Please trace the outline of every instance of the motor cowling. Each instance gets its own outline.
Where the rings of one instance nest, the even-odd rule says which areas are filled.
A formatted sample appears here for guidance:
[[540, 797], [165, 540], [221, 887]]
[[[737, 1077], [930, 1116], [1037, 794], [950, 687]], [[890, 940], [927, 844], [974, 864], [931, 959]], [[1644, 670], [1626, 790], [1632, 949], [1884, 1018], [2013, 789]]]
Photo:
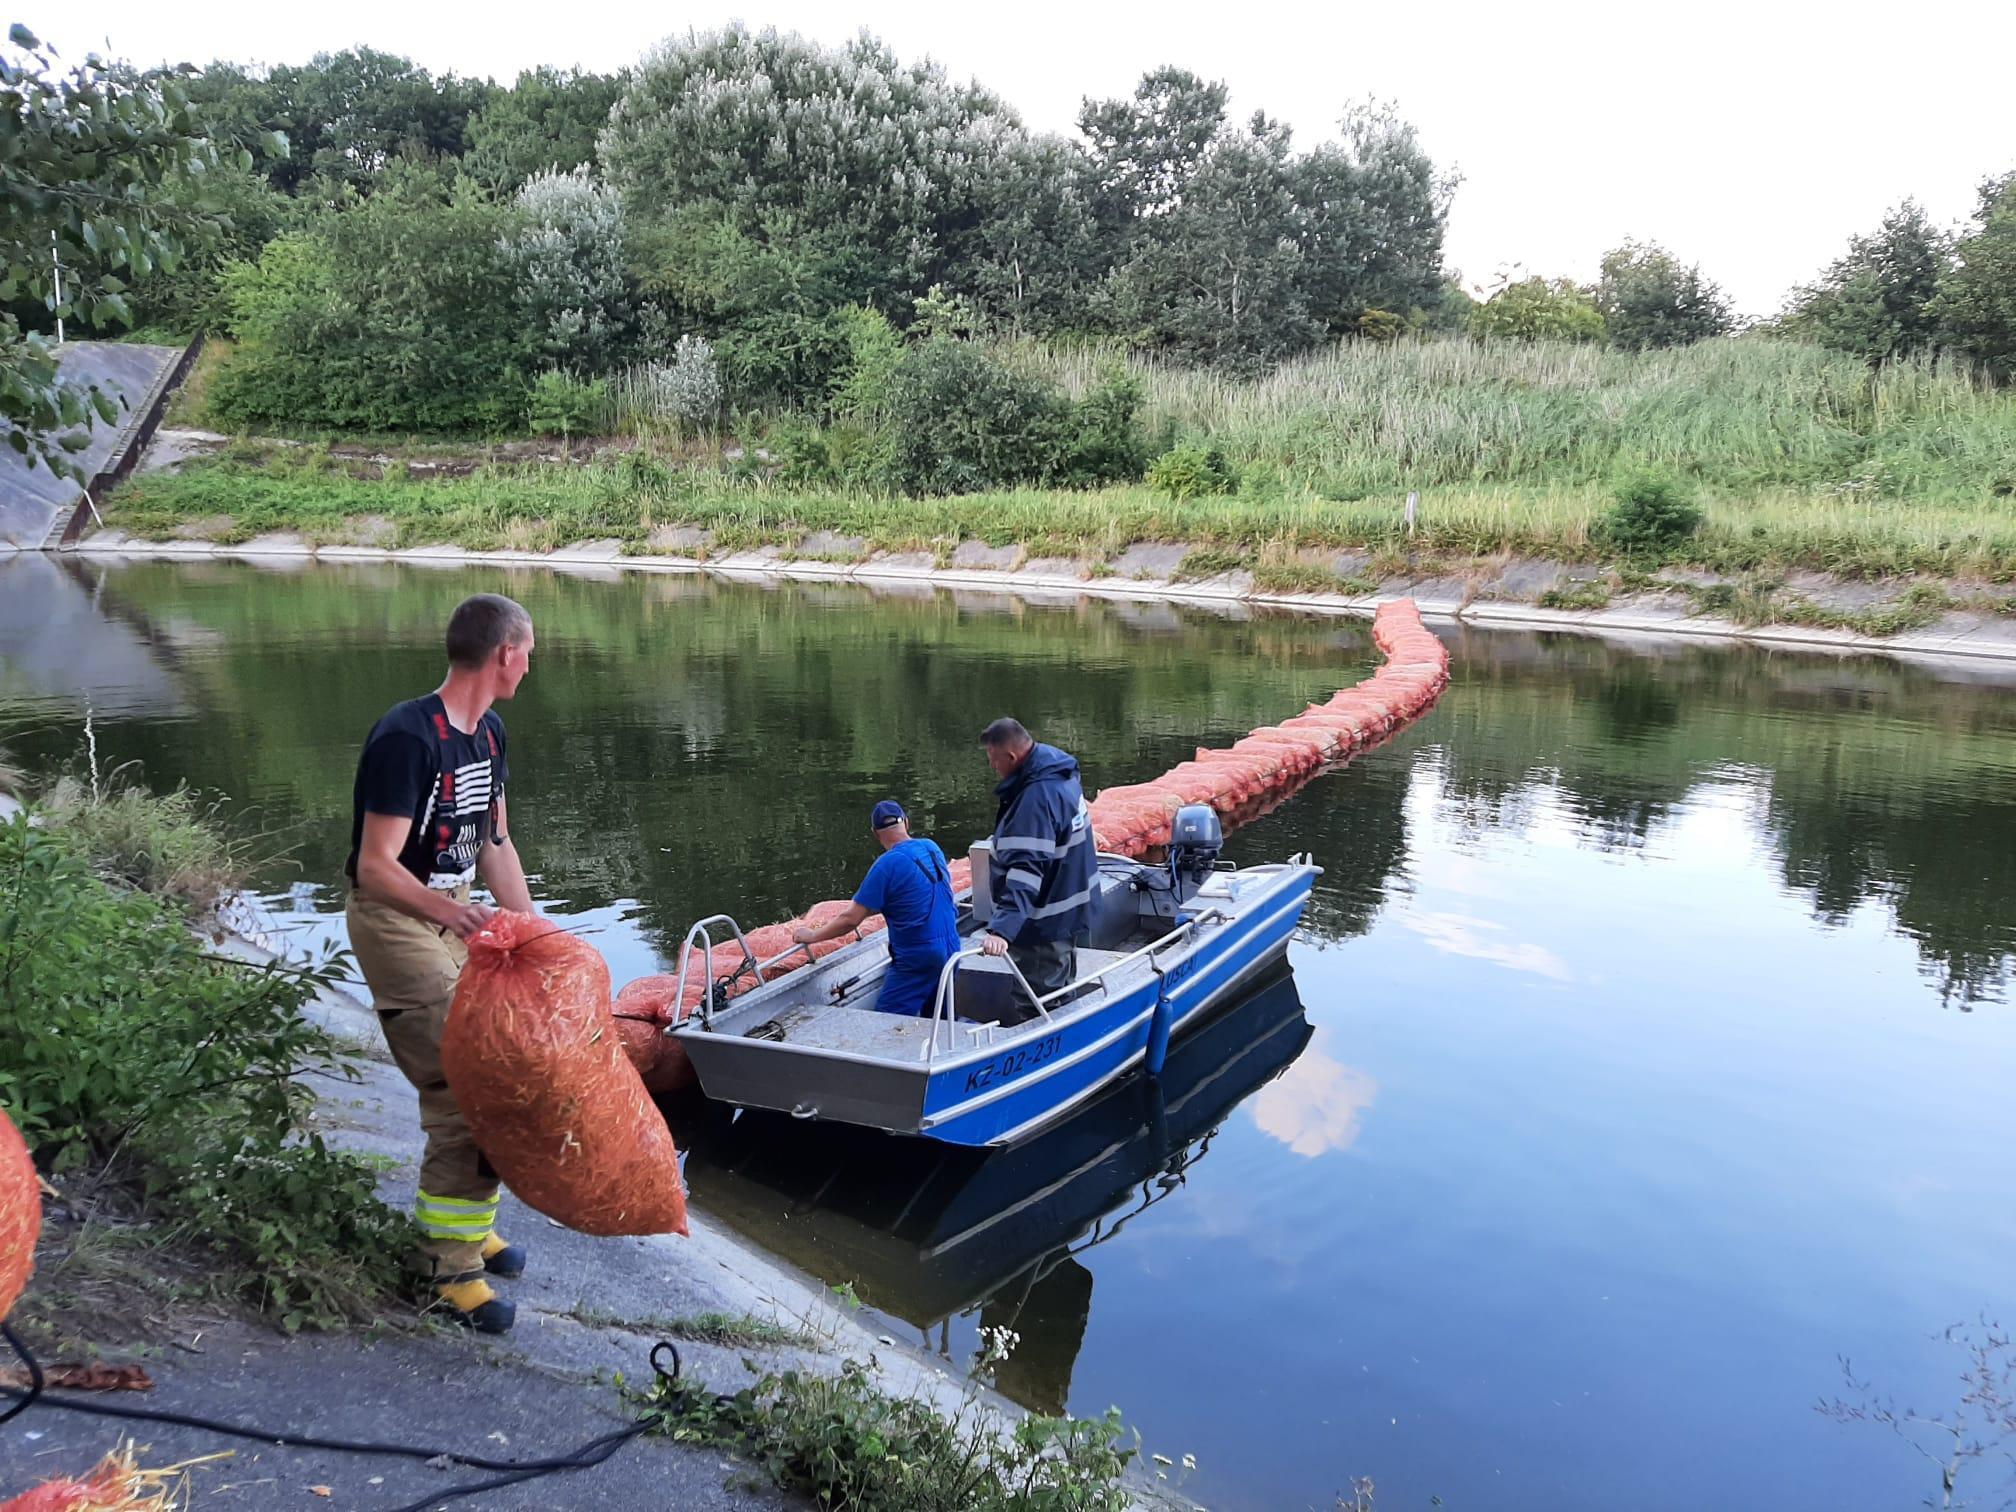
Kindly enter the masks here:
[[1219, 815], [1207, 804], [1190, 804], [1179, 809], [1173, 818], [1168, 853], [1172, 886], [1178, 901], [1186, 901], [1195, 894], [1214, 869], [1223, 848], [1223, 833]]

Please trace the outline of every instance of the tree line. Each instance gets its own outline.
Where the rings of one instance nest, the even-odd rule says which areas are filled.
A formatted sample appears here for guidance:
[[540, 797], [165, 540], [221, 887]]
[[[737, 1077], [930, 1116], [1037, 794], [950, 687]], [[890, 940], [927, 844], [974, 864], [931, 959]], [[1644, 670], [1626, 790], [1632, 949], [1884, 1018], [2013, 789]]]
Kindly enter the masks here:
[[[533, 422], [564, 428], [611, 409], [610, 387], [656, 413], [803, 409], [836, 420], [850, 384], [859, 410], [864, 352], [985, 335], [1100, 344], [1248, 376], [1329, 343], [1451, 331], [1488, 339], [1599, 341], [1634, 350], [1682, 345], [1737, 329], [1728, 297], [1699, 269], [1651, 242], [1613, 248], [1595, 282], [1509, 276], [1475, 298], [1444, 267], [1443, 236], [1455, 183], [1393, 109], [1368, 102], [1342, 111], [1334, 136], [1305, 146], [1265, 111], [1235, 117], [1226, 85], [1171, 66], [1150, 71], [1127, 97], [1084, 101], [1071, 136], [1032, 132], [1001, 98], [930, 63], [906, 63], [866, 33], [838, 48], [740, 24], [673, 38], [618, 74], [534, 68], [508, 86], [425, 70], [398, 56], [361, 48], [294, 65], [143, 71], [94, 59], [70, 71], [24, 32], [0, 84], [0, 124], [12, 139], [8, 214], [0, 224], [0, 400], [19, 431], [48, 373], [35, 340], [56, 311], [46, 252], [52, 230], [70, 275], [65, 312], [179, 336], [202, 329], [237, 339], [212, 396], [222, 416], [247, 423], [378, 430], [495, 431]], [[1986, 186], [1973, 229], [1949, 236], [1908, 203], [1795, 297], [1771, 328], [1881, 360], [1911, 351], [1949, 350], [2016, 377], [2016, 174]], [[78, 152], [75, 133], [106, 102], [159, 120]], [[122, 158], [124, 209], [114, 218], [80, 210]]]

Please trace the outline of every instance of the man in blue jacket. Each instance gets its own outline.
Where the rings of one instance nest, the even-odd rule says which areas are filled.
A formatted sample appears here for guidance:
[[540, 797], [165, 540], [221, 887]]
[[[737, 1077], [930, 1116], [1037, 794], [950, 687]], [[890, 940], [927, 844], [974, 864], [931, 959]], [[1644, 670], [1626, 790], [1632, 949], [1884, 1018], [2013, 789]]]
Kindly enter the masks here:
[[1090, 924], [1098, 871], [1095, 844], [1075, 758], [1062, 750], [1035, 742], [1020, 722], [1006, 716], [991, 723], [981, 735], [988, 761], [1000, 780], [990, 879], [993, 916], [981, 943], [987, 955], [1008, 955], [1039, 996], [1046, 996], [1071, 982], [1076, 975], [1075, 944]]

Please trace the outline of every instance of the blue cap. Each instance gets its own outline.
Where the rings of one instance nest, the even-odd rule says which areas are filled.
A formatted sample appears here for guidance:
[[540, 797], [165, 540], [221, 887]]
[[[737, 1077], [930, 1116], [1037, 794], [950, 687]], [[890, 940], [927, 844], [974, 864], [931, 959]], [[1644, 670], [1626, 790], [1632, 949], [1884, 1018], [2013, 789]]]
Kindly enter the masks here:
[[871, 824], [873, 829], [878, 831], [894, 823], [907, 821], [907, 816], [902, 807], [893, 800], [884, 799], [875, 804], [872, 811]]

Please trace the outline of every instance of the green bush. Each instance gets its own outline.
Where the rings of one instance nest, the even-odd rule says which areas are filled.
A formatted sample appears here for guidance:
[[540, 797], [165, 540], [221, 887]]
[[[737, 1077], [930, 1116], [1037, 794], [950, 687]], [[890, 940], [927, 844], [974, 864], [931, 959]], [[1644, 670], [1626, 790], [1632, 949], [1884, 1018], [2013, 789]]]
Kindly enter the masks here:
[[1470, 332], [1480, 339], [1599, 341], [1606, 335], [1605, 319], [1587, 291], [1566, 278], [1549, 280], [1537, 276], [1505, 283], [1470, 313]]
[[882, 487], [889, 470], [893, 451], [884, 432], [845, 422], [823, 427], [804, 421], [785, 421], [771, 429], [767, 446], [777, 464], [777, 481], [797, 487], [835, 487], [867, 491]]
[[1148, 461], [1148, 447], [1139, 422], [1144, 390], [1139, 380], [1121, 368], [1109, 368], [1073, 408], [1074, 433], [1066, 468], [1066, 481], [1081, 486], [1140, 480]]
[[1163, 496], [1178, 502], [1196, 497], [1230, 495], [1238, 491], [1238, 477], [1221, 450], [1194, 443], [1184, 443], [1170, 449], [1149, 465], [1147, 476], [1149, 486]]
[[568, 436], [601, 433], [608, 408], [607, 383], [600, 379], [585, 380], [563, 371], [549, 371], [540, 374], [532, 383], [527, 410], [528, 423], [535, 434]]
[[1613, 544], [1626, 552], [1656, 554], [1682, 542], [1698, 530], [1704, 516], [1686, 486], [1668, 474], [1649, 472], [1625, 477], [1616, 488], [1616, 499], [1601, 521], [1603, 534]]
[[908, 350], [888, 383], [888, 421], [891, 449], [888, 479], [897, 490], [914, 495], [960, 494], [1025, 483], [1047, 484], [1063, 475], [1072, 438], [1073, 417], [1070, 404], [1053, 385], [1016, 373], [971, 343], [938, 336]]
[[1390, 311], [1373, 308], [1363, 311], [1359, 316], [1356, 328], [1357, 334], [1361, 339], [1382, 343], [1394, 341], [1406, 332], [1407, 322], [1403, 317]]
[[316, 982], [328, 974], [214, 957], [198, 942], [188, 910], [171, 898], [117, 888], [95, 873], [84, 845], [51, 812], [44, 827], [20, 815], [0, 827], [0, 887], [10, 902], [0, 953], [0, 1097], [46, 1170], [96, 1176], [99, 1189], [125, 1193], [148, 1218], [232, 1262], [217, 1269], [223, 1283], [291, 1328], [367, 1316], [396, 1279], [408, 1236], [406, 1224], [377, 1200], [371, 1168], [357, 1155], [331, 1149], [307, 1126], [316, 1095], [297, 1078], [304, 1069], [356, 1077], [336, 1041], [301, 1014]]
[[212, 379], [209, 396], [216, 415], [236, 423], [343, 430], [495, 433], [521, 421], [538, 333], [518, 317], [512, 262], [499, 246], [516, 225], [514, 212], [467, 192], [444, 194], [434, 179], [417, 173], [346, 209], [319, 217], [304, 231], [280, 236], [266, 246], [256, 263], [236, 265], [226, 276], [224, 292], [240, 344]]

